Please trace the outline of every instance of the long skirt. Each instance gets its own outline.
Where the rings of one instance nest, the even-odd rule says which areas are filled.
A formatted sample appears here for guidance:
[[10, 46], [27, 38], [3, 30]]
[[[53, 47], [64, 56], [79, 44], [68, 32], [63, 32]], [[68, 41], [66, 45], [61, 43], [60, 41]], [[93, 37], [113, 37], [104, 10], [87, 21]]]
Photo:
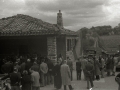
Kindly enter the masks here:
[[54, 76], [54, 87], [58, 89], [60, 89], [62, 85], [62, 80], [60, 75], [56, 75], [58, 76]]

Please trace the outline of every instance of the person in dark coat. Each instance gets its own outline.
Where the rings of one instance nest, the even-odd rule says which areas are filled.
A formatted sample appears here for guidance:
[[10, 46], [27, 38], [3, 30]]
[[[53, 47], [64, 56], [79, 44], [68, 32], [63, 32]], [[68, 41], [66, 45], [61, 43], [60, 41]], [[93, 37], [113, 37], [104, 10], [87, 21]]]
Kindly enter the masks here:
[[21, 69], [20, 68], [21, 75], [25, 69], [26, 64], [25, 61], [25, 60], [21, 63], [20, 67]]
[[111, 66], [110, 71], [112, 73], [109, 73], [113, 76], [115, 76], [114, 73], [113, 69], [114, 70], [115, 61], [114, 60], [114, 56], [111, 56], [111, 64], [110, 68]]
[[28, 73], [25, 69], [23, 72], [23, 76], [21, 80], [22, 90], [31, 90], [31, 75], [28, 75]]
[[27, 61], [25, 65], [25, 70], [29, 71], [28, 72], [29, 75], [30, 73], [29, 69], [31, 68], [33, 64], [30, 59], [27, 59]]
[[60, 69], [61, 65], [61, 61], [58, 60], [56, 64], [53, 68], [54, 81], [54, 87], [58, 89], [60, 89], [62, 85], [62, 82]]
[[55, 77], [56, 76], [56, 72], [57, 62], [54, 62], [54, 66], [52, 72], [52, 73], [54, 77], [54, 87], [56, 88], [57, 85], [56, 84], [57, 81]]
[[51, 84], [53, 84], [53, 78], [52, 71], [54, 66], [51, 60], [49, 59], [47, 59], [48, 72], [47, 73], [47, 79], [48, 85]]
[[76, 63], [76, 70], [77, 76], [77, 80], [81, 80], [81, 70], [82, 72], [81, 66], [81, 62], [79, 58], [78, 61]]
[[89, 87], [89, 83], [90, 81], [91, 87], [95, 86], [93, 84], [93, 77], [92, 79], [93, 75], [94, 67], [92, 63], [89, 61], [91, 59], [88, 59], [88, 61], [86, 65], [85, 66], [85, 74], [87, 81], [87, 89], [91, 88]]
[[114, 64], [113, 61], [112, 56], [109, 56], [106, 63], [107, 75], [108, 76], [112, 75], [111, 74], [112, 69], [114, 68]]
[[6, 63], [1, 66], [1, 70], [3, 74], [8, 73], [6, 74], [11, 73], [13, 72], [14, 65], [12, 64], [14, 63], [12, 63], [9, 61], [6, 62]]
[[89, 56], [88, 58], [90, 63], [93, 65], [94, 71], [91, 73], [93, 74], [92, 77], [93, 81], [94, 81], [96, 77], [95, 78], [96, 74], [96, 71], [95, 73], [96, 67], [95, 68], [96, 65], [95, 60], [95, 56]]
[[6, 80], [4, 79], [10, 78], [11, 90], [20, 90], [20, 84], [21, 78], [21, 74], [19, 73], [17, 68], [14, 68], [12, 73], [11, 73], [7, 75], [2, 78], [0, 79], [2, 80]]
[[33, 65], [30, 67], [34, 69], [32, 70], [39, 72], [40, 71], [39, 67], [41, 67], [36, 63], [38, 62], [34, 61]]
[[87, 58], [84, 56], [81, 60], [81, 66], [83, 71], [84, 79], [85, 80], [86, 80], [85, 71], [85, 66], [87, 63]]
[[19, 64], [17, 63], [19, 62], [15, 62], [14, 67], [15, 68], [19, 69], [18, 70], [18, 72], [22, 71], [20, 70], [21, 68]]
[[95, 61], [94, 68], [95, 68], [94, 73], [96, 77], [96, 80], [100, 80], [100, 78], [101, 70], [100, 72], [101, 64], [99, 62], [99, 58], [97, 57], [95, 57]]

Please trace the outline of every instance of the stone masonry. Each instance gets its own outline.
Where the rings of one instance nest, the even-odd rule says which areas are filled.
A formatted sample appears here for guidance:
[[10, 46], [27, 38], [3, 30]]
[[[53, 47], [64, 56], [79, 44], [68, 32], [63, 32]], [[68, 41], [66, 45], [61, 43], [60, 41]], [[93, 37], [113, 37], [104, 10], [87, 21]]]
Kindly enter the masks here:
[[61, 10], [60, 9], [58, 14], [57, 12], [57, 25], [58, 25], [63, 28], [63, 22]]
[[53, 62], [57, 60], [57, 55], [56, 42], [56, 37], [47, 37], [47, 46], [48, 58], [52, 60]]

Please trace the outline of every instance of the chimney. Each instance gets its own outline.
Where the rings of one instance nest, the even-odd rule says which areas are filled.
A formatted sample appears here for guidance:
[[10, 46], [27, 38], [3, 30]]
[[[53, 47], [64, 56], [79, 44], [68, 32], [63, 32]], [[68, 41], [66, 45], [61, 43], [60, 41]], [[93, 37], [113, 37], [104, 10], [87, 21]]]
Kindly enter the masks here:
[[61, 10], [60, 9], [58, 14], [57, 12], [57, 25], [58, 25], [63, 28], [63, 23]]

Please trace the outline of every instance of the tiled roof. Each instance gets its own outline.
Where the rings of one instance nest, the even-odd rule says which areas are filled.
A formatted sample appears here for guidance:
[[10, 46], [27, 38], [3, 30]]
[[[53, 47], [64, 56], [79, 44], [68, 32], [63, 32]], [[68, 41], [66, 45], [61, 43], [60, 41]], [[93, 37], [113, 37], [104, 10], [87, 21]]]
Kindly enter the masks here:
[[61, 27], [56, 24], [53, 25], [58, 28], [60, 33], [62, 34], [66, 34], [67, 32], [67, 35], [72, 35], [70, 34], [77, 35], [77, 32], [72, 31], [68, 29], [64, 28]]
[[0, 19], [0, 36], [7, 36], [11, 35], [9, 36], [20, 35], [41, 35], [56, 34], [60, 34], [71, 35], [75, 35], [77, 34], [73, 31], [59, 27], [58, 25], [51, 24], [47, 22], [45, 22], [40, 19], [34, 18], [30, 16], [21, 14], [19, 14], [11, 17]]

